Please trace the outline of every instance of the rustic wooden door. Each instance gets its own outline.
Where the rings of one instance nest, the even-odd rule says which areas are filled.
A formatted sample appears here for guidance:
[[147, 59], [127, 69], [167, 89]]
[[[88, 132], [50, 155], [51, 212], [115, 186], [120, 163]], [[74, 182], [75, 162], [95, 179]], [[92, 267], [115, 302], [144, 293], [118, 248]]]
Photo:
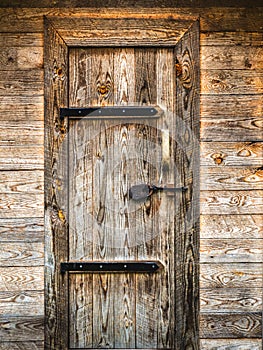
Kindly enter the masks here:
[[[197, 185], [198, 181], [196, 162], [198, 155], [197, 130], [198, 114], [198, 37], [195, 25], [175, 46], [150, 46], [68, 47], [68, 107], [60, 110], [60, 133], [63, 132], [57, 152], [60, 176], [60, 186], [63, 190], [56, 213], [65, 226], [63, 242], [57, 267], [58, 283], [56, 287], [60, 311], [63, 324], [67, 326], [58, 333], [62, 340], [58, 342], [71, 349], [107, 348], [126, 349], [197, 349], [197, 270], [196, 261], [198, 221]], [[177, 188], [175, 190], [158, 190], [153, 186]], [[56, 75], [62, 74], [56, 67]]]

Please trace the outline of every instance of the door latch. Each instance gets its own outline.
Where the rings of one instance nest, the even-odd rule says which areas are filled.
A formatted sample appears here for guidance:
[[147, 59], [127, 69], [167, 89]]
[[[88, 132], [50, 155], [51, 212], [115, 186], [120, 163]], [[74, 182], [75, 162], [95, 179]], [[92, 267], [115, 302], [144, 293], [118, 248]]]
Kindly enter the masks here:
[[135, 185], [130, 188], [129, 193], [129, 198], [134, 200], [137, 201], [142, 201], [146, 199], [152, 195], [152, 194], [157, 192], [159, 191], [163, 191], [172, 193], [179, 192], [185, 192], [187, 189], [187, 187], [181, 187], [177, 188], [168, 186], [161, 187], [153, 185], [141, 184], [137, 185]]

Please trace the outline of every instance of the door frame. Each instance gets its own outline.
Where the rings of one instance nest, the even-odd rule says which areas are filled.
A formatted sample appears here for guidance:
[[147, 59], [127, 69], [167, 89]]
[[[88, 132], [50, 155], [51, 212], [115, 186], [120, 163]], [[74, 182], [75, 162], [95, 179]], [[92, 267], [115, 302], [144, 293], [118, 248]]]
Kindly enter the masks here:
[[[67, 129], [67, 121], [59, 119], [59, 108], [68, 107], [68, 53], [70, 47], [113, 47], [144, 46], [173, 47], [178, 46], [176, 66], [176, 111], [178, 118], [177, 133], [181, 144], [175, 152], [188, 183], [188, 195], [180, 197], [179, 217], [176, 221], [175, 286], [175, 313], [176, 317], [175, 334], [175, 349], [182, 350], [188, 348], [199, 349], [199, 113], [200, 68], [199, 19], [195, 16], [178, 16], [174, 11], [160, 10], [151, 13], [150, 9], [138, 12], [126, 8], [117, 14], [111, 14], [111, 10], [103, 11], [99, 8], [97, 13], [84, 13], [67, 17], [58, 17], [45, 16], [44, 21], [45, 36], [44, 42], [45, 96], [45, 349], [68, 350], [68, 287], [67, 274], [60, 274], [60, 262], [68, 260], [68, 225], [64, 214], [67, 209], [61, 203], [66, 202], [64, 198], [66, 191], [61, 180], [66, 178], [59, 154]], [[189, 155], [189, 127], [191, 136], [191, 149]]]

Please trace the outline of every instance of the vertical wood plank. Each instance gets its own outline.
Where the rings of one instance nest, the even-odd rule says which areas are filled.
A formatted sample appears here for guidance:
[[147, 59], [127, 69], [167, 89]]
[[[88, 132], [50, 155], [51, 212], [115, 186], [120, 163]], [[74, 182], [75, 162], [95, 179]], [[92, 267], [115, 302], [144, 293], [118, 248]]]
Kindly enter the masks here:
[[[104, 261], [114, 259], [114, 253], [112, 240], [114, 233], [113, 231], [114, 225], [107, 200], [111, 200], [111, 185], [109, 177], [110, 167], [114, 158], [113, 147], [114, 135], [107, 131], [110, 122], [104, 121], [99, 121], [93, 123], [96, 136], [94, 139], [94, 155], [97, 157], [93, 165], [93, 170], [94, 216], [96, 219], [94, 224], [93, 241], [93, 254], [94, 260]], [[93, 280], [93, 348], [114, 348], [114, 316], [114, 276], [111, 274], [94, 274]], [[113, 92], [113, 80], [114, 58], [112, 49], [94, 49], [92, 57], [91, 88], [91, 104], [103, 106], [111, 105], [114, 103]]]
[[[159, 300], [158, 296], [160, 292], [159, 275], [155, 274], [138, 274], [136, 277], [136, 348], [153, 348], [157, 347], [158, 341], [158, 322]], [[155, 234], [158, 230], [158, 226], [156, 213], [158, 202], [157, 197], [151, 197], [142, 203], [141, 209], [136, 212], [137, 257], [140, 260], [156, 259], [160, 250], [160, 241], [159, 236]], [[156, 77], [156, 49], [135, 48], [135, 73], [136, 81], [135, 94], [136, 102], [140, 105], [145, 105], [156, 104], [157, 100]], [[158, 157], [158, 153], [153, 154], [152, 150], [157, 149], [156, 145], [157, 131], [156, 125], [146, 122], [138, 128], [137, 163], [137, 178], [142, 183], [154, 183], [158, 182], [158, 173], [155, 167]]]
[[[164, 268], [160, 273], [160, 286], [159, 303], [160, 303], [158, 312], [159, 316], [158, 337], [158, 348], [174, 348], [174, 321], [175, 317], [174, 308], [174, 295], [175, 291], [174, 284], [174, 251], [175, 247], [174, 232], [174, 215], [175, 209], [174, 200], [174, 196], [167, 196], [164, 192], [160, 196], [161, 203], [158, 214], [159, 220], [159, 228], [160, 250], [157, 258], [163, 263]], [[176, 170], [174, 162], [174, 138], [175, 132], [174, 128], [175, 120], [175, 102], [174, 93], [175, 89], [174, 72], [174, 50], [172, 49], [159, 49], [157, 53], [156, 77], [157, 91], [157, 105], [163, 109], [164, 113], [162, 118], [158, 122], [158, 132], [160, 136], [167, 131], [169, 136], [168, 144], [162, 145], [162, 160], [160, 165], [160, 177], [159, 182], [163, 184], [174, 184], [174, 174]], [[168, 159], [164, 159], [164, 153], [168, 153]], [[168, 151], [163, 147], [169, 147]], [[164, 140], [159, 141], [163, 144]]]
[[[92, 175], [93, 153], [92, 144], [92, 128], [86, 121], [78, 120], [70, 121], [68, 137], [69, 149], [69, 206], [69, 259], [74, 261], [92, 260], [93, 256], [92, 234], [93, 230], [92, 183], [93, 180]], [[69, 338], [71, 348], [92, 348], [93, 308], [93, 277], [89, 274], [70, 274], [69, 311]], [[69, 57], [69, 86], [70, 106], [75, 107], [77, 106], [84, 107], [88, 105], [90, 98], [90, 85], [91, 53], [91, 49], [71, 49]]]
[[45, 311], [46, 315], [45, 330], [45, 341], [47, 349], [67, 349], [68, 345], [68, 339], [67, 330], [68, 324], [67, 301], [67, 291], [68, 285], [66, 276], [60, 273], [59, 263], [67, 260], [67, 191], [65, 190], [66, 178], [66, 161], [63, 142], [65, 133], [65, 127], [59, 118], [59, 108], [67, 106], [67, 64], [68, 50], [66, 44], [59, 35], [53, 28], [49, 21], [45, 18], [45, 48], [44, 52], [45, 58], [45, 209], [45, 245], [46, 249], [45, 264]]
[[175, 179], [176, 186], [188, 186], [187, 192], [176, 195], [177, 206], [176, 225], [176, 313], [177, 318], [176, 323], [176, 349], [199, 349], [198, 338], [198, 315], [199, 311], [198, 302], [198, 254], [199, 244], [198, 240], [199, 232], [199, 200], [198, 196], [199, 180], [199, 70], [199, 23], [197, 20], [189, 29], [176, 46], [177, 81], [176, 94], [177, 117], [176, 122], [176, 152], [175, 156], [178, 173]]
[[[133, 260], [136, 256], [136, 248], [134, 240], [136, 233], [134, 227], [134, 214], [131, 207], [129, 197], [129, 189], [133, 180], [135, 175], [132, 169], [132, 165], [134, 158], [134, 125], [128, 124], [129, 120], [125, 120], [115, 123], [114, 153], [115, 166], [111, 175], [113, 181], [114, 195], [113, 207], [115, 231], [114, 240], [115, 259], [122, 260]], [[135, 348], [135, 326], [136, 322], [135, 313], [135, 274], [115, 274], [114, 279], [114, 326], [115, 348]], [[134, 104], [135, 96], [134, 49], [130, 48], [122, 49], [114, 48], [114, 102], [116, 106]]]

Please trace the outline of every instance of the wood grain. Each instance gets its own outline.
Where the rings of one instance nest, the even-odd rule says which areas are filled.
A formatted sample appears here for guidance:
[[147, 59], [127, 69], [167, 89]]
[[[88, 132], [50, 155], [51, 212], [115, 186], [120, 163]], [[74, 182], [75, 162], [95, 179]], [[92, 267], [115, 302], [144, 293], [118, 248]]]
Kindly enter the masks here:
[[30, 69], [26, 70], [0, 70], [0, 96], [13, 96], [12, 102], [14, 102], [14, 96], [18, 95], [26, 97], [30, 100], [33, 97], [43, 96], [43, 82], [44, 78], [43, 74], [43, 70], [39, 69]]
[[200, 209], [202, 214], [218, 214], [216, 215], [225, 214], [257, 214], [262, 212], [263, 206], [262, 195], [263, 197], [263, 190], [255, 190], [253, 191], [201, 191], [200, 196]]
[[12, 341], [14, 338], [17, 341], [36, 341], [43, 340], [44, 317], [35, 316], [25, 317], [27, 316], [21, 317], [17, 317], [13, 316], [6, 318], [0, 317], [0, 337], [6, 341]]
[[218, 167], [230, 166], [232, 167], [236, 166], [251, 167], [253, 166], [260, 167], [262, 166], [263, 158], [263, 143], [261, 142], [201, 142], [201, 167], [212, 166], [218, 165]]
[[31, 341], [21, 342], [16, 342], [12, 341], [14, 342], [1, 342], [0, 345], [0, 350], [11, 350], [9, 349], [16, 350], [44, 350], [44, 343], [43, 341], [29, 342]]
[[201, 94], [218, 94], [222, 95], [227, 94], [240, 94], [244, 95], [249, 94], [262, 94], [263, 90], [263, 70], [246, 70], [230, 69], [232, 70], [224, 69], [203, 69], [201, 77], [202, 82], [201, 89]]
[[260, 312], [256, 313], [249, 312], [251, 313], [242, 313], [234, 314], [236, 313], [206, 314], [201, 314], [200, 316], [201, 332], [200, 336], [203, 338], [240, 338], [244, 337], [253, 338], [258, 338], [261, 336], [261, 332], [262, 316]]
[[237, 167], [221, 166], [215, 165], [212, 167], [203, 167], [201, 170], [201, 190], [252, 190], [257, 190], [263, 189], [263, 169], [260, 167], [255, 167], [251, 168], [247, 167]]
[[14, 218], [0, 219], [0, 242], [25, 242], [23, 243], [30, 242], [32, 243], [37, 242], [44, 242], [44, 223], [43, 217], [35, 218], [31, 217], [29, 218]]
[[262, 309], [262, 293], [261, 289], [255, 288], [246, 288], [248, 289], [240, 288], [217, 288], [213, 289], [202, 289], [200, 292], [200, 307], [201, 313], [232, 312], [260, 312]]
[[201, 339], [200, 342], [200, 349], [203, 350], [212, 350], [210, 349], [217, 350], [261, 350], [262, 348], [262, 340], [260, 339]]
[[18, 146], [12, 145], [14, 146], [1, 146], [0, 149], [1, 154], [0, 161], [0, 170], [5, 170], [3, 171], [10, 170], [12, 171], [17, 170], [44, 170], [44, 149], [43, 145], [36, 145], [34, 146], [30, 145], [26, 145]]
[[0, 268], [0, 291], [12, 291], [35, 290], [43, 290], [44, 286], [44, 268], [41, 266], [34, 267], [7, 267], [9, 268], [4, 267]]
[[[237, 69], [248, 70], [263, 69], [263, 47], [262, 49], [263, 38], [260, 46], [255, 47], [253, 42], [253, 46], [243, 46], [231, 45], [226, 40], [225, 46], [201, 46], [201, 70], [213, 70], [217, 69], [222, 70], [226, 69], [227, 70], [231, 69], [232, 70]], [[244, 72], [242, 70], [242, 75]]]
[[200, 245], [200, 262], [209, 263], [219, 263], [246, 262], [250, 263], [255, 262], [263, 262], [263, 257], [262, 253], [263, 247], [263, 239], [242, 239], [244, 240], [236, 239], [219, 239], [202, 239]]
[[[28, 97], [17, 96], [15, 102], [13, 96], [2, 96], [1, 99], [0, 111], [1, 119], [1, 125], [8, 123], [12, 124], [12, 122], [18, 124], [18, 127], [21, 127], [20, 124], [24, 125], [32, 122], [40, 127], [44, 127], [44, 106], [43, 104], [44, 100], [44, 96], [31, 97], [29, 102]], [[38, 122], [36, 124], [34, 122]], [[12, 111], [12, 113], [9, 112]]]
[[238, 95], [206, 95], [202, 94], [200, 98], [201, 104], [201, 114], [202, 118], [219, 119], [230, 118], [230, 117], [234, 118], [245, 117], [249, 120], [249, 118], [257, 117], [261, 120], [262, 115], [263, 111], [263, 95], [253, 95], [255, 94], [247, 95], [240, 94]]
[[13, 217], [13, 218], [37, 217], [41, 217], [43, 214], [43, 194], [35, 193], [28, 193], [30, 194], [24, 193], [2, 193], [0, 196], [0, 202], [1, 218], [9, 218]]
[[199, 94], [200, 78], [199, 55], [199, 22], [196, 20], [175, 47], [175, 63], [182, 67], [182, 72], [177, 72], [176, 87], [176, 121], [175, 126], [176, 130], [175, 141], [175, 187], [187, 186], [188, 190], [184, 193], [176, 193], [175, 198], [176, 209], [175, 230], [176, 234], [175, 267], [176, 272], [175, 277], [175, 301], [176, 319], [182, 322], [175, 322], [176, 338], [175, 348], [182, 349], [186, 348], [199, 349], [198, 333], [199, 323], [199, 305], [198, 301], [199, 295], [199, 221], [199, 144], [197, 140], [199, 139]]
[[67, 217], [68, 211], [67, 206], [68, 202], [67, 193], [65, 186], [67, 182], [67, 162], [64, 139], [67, 128], [67, 124], [60, 121], [59, 116], [59, 108], [67, 106], [67, 82], [68, 70], [67, 66], [68, 58], [68, 50], [63, 40], [46, 19], [44, 28], [45, 34], [44, 60], [45, 64], [45, 259], [45, 313], [46, 317], [45, 322], [45, 345], [46, 349], [57, 349], [55, 348], [67, 349], [68, 345], [68, 309], [67, 305], [68, 291], [68, 279], [60, 273], [59, 266], [60, 261], [68, 261], [68, 237], [67, 233], [68, 227]]
[[12, 47], [10, 48], [19, 47], [17, 48], [26, 47], [39, 47], [43, 48], [43, 33], [34, 33], [19, 32], [15, 33], [4, 33], [6, 34], [0, 36], [0, 47], [6, 47], [4, 48]]
[[44, 186], [43, 171], [37, 171], [0, 171], [0, 193], [26, 193], [43, 194]]
[[241, 240], [252, 239], [263, 239], [263, 216], [259, 214], [260, 215], [251, 215], [201, 215], [200, 219], [201, 227], [200, 235], [201, 239], [215, 239], [219, 238], [224, 239], [237, 239]]
[[200, 288], [212, 289], [215, 288], [245, 288], [249, 289], [252, 285], [254, 288], [262, 288], [263, 281], [262, 280], [262, 271], [263, 263], [234, 263], [228, 264], [200, 264]]
[[44, 129], [42, 123], [38, 121], [25, 123], [19, 122], [3, 121], [1, 119], [0, 128], [0, 146], [9, 146], [16, 145], [14, 146], [25, 145], [43, 145], [44, 139]]
[[0, 292], [0, 301], [1, 305], [0, 316], [7, 318], [13, 316], [44, 316], [44, 295], [43, 291], [37, 291], [31, 290], [29, 291], [10, 291]]
[[36, 68], [43, 68], [43, 47], [39, 46], [40, 47], [34, 46], [32, 49], [32, 46], [26, 47], [8, 47], [5, 45], [0, 45], [0, 62], [2, 69], [6, 71], [19, 70], [23, 70], [30, 69], [30, 71]]
[[[156, 8], [154, 8], [152, 0], [149, 5], [152, 9], [146, 8], [147, 3], [135, 2], [139, 7], [134, 6], [131, 8], [129, 3], [125, 2], [125, 11], [120, 12], [118, 1], [115, 9], [111, 1], [108, 5], [112, 9], [109, 11], [106, 1], [103, 9], [100, 2], [97, 9], [93, 1], [93, 8], [86, 9], [76, 8], [67, 8], [63, 2], [63, 8], [39, 8], [39, 4], [33, 8], [4, 8], [0, 9], [1, 27], [2, 32], [14, 32], [41, 33], [43, 29], [43, 16], [74, 16], [78, 17], [82, 16], [113, 18], [117, 16], [130, 17], [154, 17], [172, 16], [177, 19], [181, 17], [194, 16], [201, 17], [200, 25], [202, 31], [209, 32], [230, 32], [237, 31], [262, 32], [262, 13], [255, 8], [241, 8], [237, 9], [225, 8], [180, 8], [176, 8], [176, 11], [169, 8], [159, 8], [159, 2], [156, 3]], [[175, 2], [169, 4], [177, 7]]]
[[43, 243], [23, 243], [19, 242], [19, 243], [8, 242], [6, 243], [1, 243], [1, 249], [0, 262], [1, 266], [39, 266], [44, 265], [44, 247]]
[[[215, 116], [210, 118], [203, 117], [201, 123], [201, 141], [222, 141], [229, 140], [238, 142], [243, 141], [262, 141], [263, 125], [262, 117], [244, 116], [234, 116], [217, 117]], [[256, 109], [250, 108], [252, 113]], [[252, 104], [248, 102], [249, 107]]]
[[204, 32], [200, 34], [200, 38], [201, 46], [219, 46], [234, 45], [239, 46], [237, 45], [246, 46], [262, 46], [263, 37], [262, 33], [256, 31], [254, 32], [244, 31], [246, 32], [240, 31], [233, 31], [235, 32], [223, 31], [216, 32], [210, 31], [212, 32]]

